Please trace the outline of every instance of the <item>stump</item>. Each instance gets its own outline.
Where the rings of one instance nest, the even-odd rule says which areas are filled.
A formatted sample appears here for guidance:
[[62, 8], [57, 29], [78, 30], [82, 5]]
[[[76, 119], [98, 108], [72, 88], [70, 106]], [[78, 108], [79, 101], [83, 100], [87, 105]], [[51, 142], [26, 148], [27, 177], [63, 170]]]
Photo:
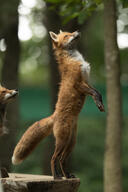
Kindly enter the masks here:
[[52, 176], [41, 175], [37, 175], [23, 174], [9, 173], [9, 177], [3, 178], [0, 179], [3, 186], [4, 192], [77, 192], [78, 188], [80, 184], [80, 180], [78, 178], [68, 179], [54, 180]]

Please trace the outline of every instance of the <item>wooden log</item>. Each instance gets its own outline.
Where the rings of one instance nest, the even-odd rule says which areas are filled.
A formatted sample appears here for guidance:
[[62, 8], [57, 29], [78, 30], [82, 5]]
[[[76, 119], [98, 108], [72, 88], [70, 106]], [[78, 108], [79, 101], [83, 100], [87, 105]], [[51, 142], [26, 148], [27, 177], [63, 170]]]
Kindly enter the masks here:
[[80, 180], [78, 178], [68, 179], [62, 179], [54, 180], [52, 176], [41, 175], [37, 175], [23, 174], [9, 173], [9, 177], [5, 178], [1, 178], [0, 180], [2, 184], [4, 191], [5, 192], [77, 192], [78, 188], [80, 184]]

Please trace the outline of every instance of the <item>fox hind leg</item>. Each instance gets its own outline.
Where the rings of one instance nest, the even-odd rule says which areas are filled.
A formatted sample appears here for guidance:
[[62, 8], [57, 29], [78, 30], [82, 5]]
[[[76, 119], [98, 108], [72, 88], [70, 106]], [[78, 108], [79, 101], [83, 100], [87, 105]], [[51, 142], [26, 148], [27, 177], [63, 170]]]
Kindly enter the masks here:
[[[55, 151], [52, 157], [51, 162], [51, 167], [52, 175], [56, 178], [60, 176], [57, 174], [57, 168], [56, 170], [57, 165], [57, 161], [59, 161], [60, 168], [63, 176], [66, 177], [68, 177], [67, 176], [64, 169], [64, 161], [72, 150], [72, 149], [74, 145], [74, 133], [76, 136], [76, 127], [74, 123], [74, 120], [70, 118], [71, 119], [66, 119], [65, 123], [63, 124], [64, 123], [60, 121], [56, 121], [53, 128], [53, 132], [56, 139], [56, 142]], [[69, 148], [71, 149], [68, 149]]]
[[76, 177], [72, 174], [71, 174], [65, 170], [66, 166], [66, 161], [68, 157], [72, 151], [75, 145], [76, 141], [77, 126], [75, 123], [73, 130], [70, 140], [68, 143], [68, 144], [64, 150], [61, 154], [60, 158], [59, 156], [59, 161], [62, 173], [65, 173], [65, 177], [68, 178], [72, 178]]
[[56, 141], [56, 145], [54, 153], [51, 160], [51, 168], [52, 174], [54, 178], [55, 179], [59, 179], [60, 177], [57, 170], [57, 161], [59, 158], [59, 157], [63, 151], [65, 146], [65, 143], [63, 141], [57, 142], [59, 141]]

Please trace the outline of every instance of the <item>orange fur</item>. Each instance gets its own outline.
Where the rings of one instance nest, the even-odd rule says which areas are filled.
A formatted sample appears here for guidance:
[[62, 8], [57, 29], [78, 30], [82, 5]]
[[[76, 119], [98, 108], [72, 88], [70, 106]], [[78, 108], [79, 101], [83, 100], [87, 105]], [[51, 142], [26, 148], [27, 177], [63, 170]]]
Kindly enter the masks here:
[[56, 140], [55, 149], [51, 162], [51, 166], [52, 174], [54, 178], [58, 178], [58, 172], [57, 174], [56, 163], [59, 159], [60, 166], [63, 176], [68, 177], [69, 175], [65, 172], [64, 167], [64, 163], [68, 156], [71, 152], [74, 146], [76, 141], [77, 127], [77, 122], [78, 116], [81, 110], [85, 100], [86, 95], [91, 95], [96, 103], [96, 104], [101, 111], [104, 111], [104, 107], [102, 103], [102, 99], [100, 94], [94, 89], [88, 85], [89, 67], [89, 63], [85, 62], [82, 56], [79, 52], [75, 50], [75, 45], [79, 37], [79, 33], [77, 32], [70, 33], [66, 32], [60, 32], [58, 35], [50, 31], [50, 35], [52, 39], [55, 56], [59, 66], [59, 70], [61, 75], [61, 80], [57, 103], [54, 114], [52, 116], [45, 119], [41, 120], [30, 127], [25, 133], [17, 145], [14, 151], [13, 158], [13, 163], [18, 163], [22, 161], [33, 149], [39, 141], [48, 135], [53, 132], [54, 136]]
[[22, 137], [18, 144], [17, 145], [14, 151], [12, 160], [14, 165], [22, 162], [24, 158], [26, 158], [36, 146], [43, 138], [47, 136], [51, 133], [52, 133], [52, 129], [53, 123], [54, 115], [53, 115], [49, 117], [36, 122], [31, 126], [29, 128]]
[[18, 92], [16, 90], [12, 90], [6, 89], [4, 86], [3, 88], [0, 84], [0, 136], [9, 132], [8, 131], [7, 129], [4, 125], [6, 117], [6, 105], [14, 99]]

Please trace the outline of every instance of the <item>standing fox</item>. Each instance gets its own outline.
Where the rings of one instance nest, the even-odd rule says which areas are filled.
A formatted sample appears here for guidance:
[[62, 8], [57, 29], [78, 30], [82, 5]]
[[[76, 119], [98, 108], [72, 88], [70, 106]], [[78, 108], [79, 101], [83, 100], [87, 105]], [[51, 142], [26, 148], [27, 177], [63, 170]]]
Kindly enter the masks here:
[[44, 138], [52, 133], [53, 133], [56, 140], [55, 149], [54, 153], [51, 160], [51, 168], [52, 174], [55, 179], [59, 177], [57, 170], [57, 160], [59, 163], [63, 176], [67, 178], [71, 177], [71, 175], [67, 173], [64, 169], [64, 165], [65, 161], [71, 152], [74, 146], [76, 141], [77, 129], [77, 122], [78, 116], [83, 106], [86, 96], [91, 95], [100, 111], [104, 111], [104, 106], [102, 102], [102, 98], [99, 92], [97, 91], [88, 84], [88, 79], [90, 71], [90, 65], [85, 61], [83, 57], [75, 48], [80, 35], [78, 31], [72, 32], [74, 33], [64, 32], [60, 31], [60, 33], [56, 34], [50, 31], [50, 35], [52, 40], [55, 56], [59, 66], [59, 70], [61, 75], [61, 80], [57, 103], [56, 106], [55, 111], [50, 117], [46, 118], [34, 123], [24, 134], [19, 142], [16, 147], [12, 159], [12, 163], [17, 164], [23, 161], [32, 151], [39, 142]]
[[6, 106], [9, 102], [13, 100], [18, 93], [18, 91], [16, 90], [12, 90], [6, 89], [4, 86], [3, 88], [0, 84], [0, 136], [6, 133], [7, 131], [5, 127], [4, 126], [5, 119], [6, 117]]

